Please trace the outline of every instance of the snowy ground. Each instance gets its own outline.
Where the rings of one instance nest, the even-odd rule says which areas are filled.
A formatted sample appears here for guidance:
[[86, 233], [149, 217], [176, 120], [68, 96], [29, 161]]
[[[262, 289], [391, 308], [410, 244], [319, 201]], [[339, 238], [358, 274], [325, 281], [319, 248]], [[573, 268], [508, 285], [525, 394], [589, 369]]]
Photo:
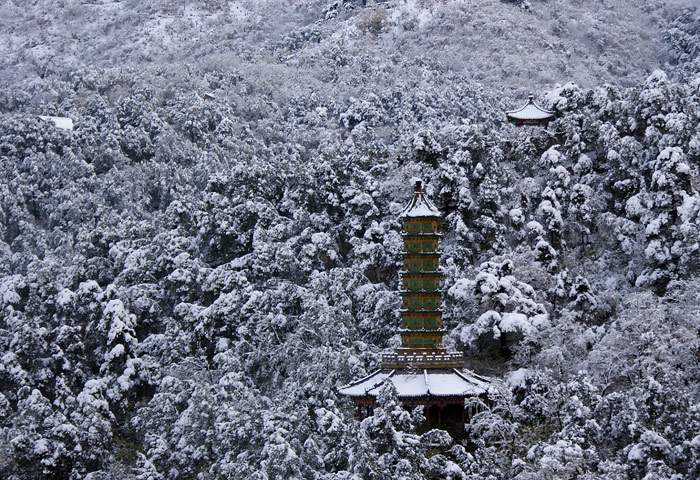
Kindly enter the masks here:
[[[0, 475], [12, 480], [47, 478], [155, 480], [205, 479], [422, 480], [646, 479], [685, 480], [700, 478], [700, 293], [700, 11], [676, 18], [686, 1], [367, 1], [294, 1], [11, 1], [0, 4]], [[427, 195], [445, 215], [441, 262], [446, 344], [464, 353], [470, 369], [503, 381], [487, 407], [474, 400], [467, 430], [478, 451], [470, 453], [443, 432], [414, 433], [422, 412], [402, 410], [391, 389], [382, 389], [375, 415], [359, 424], [336, 388], [375, 370], [381, 354], [397, 344], [401, 239], [397, 216], [410, 197], [414, 178], [422, 178]], [[508, 125], [503, 111], [520, 105], [529, 90], [557, 114], [549, 130]]]

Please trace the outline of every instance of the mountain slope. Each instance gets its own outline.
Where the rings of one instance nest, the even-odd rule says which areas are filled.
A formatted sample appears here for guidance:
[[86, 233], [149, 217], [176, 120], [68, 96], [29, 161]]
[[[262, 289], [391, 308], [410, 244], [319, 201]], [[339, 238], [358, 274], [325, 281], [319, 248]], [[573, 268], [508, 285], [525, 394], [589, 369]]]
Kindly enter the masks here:
[[[483, 2], [282, 2], [92, 3], [35, 1], [0, 5], [4, 49], [0, 111], [0, 472], [1, 478], [172, 479], [203, 478], [337, 480], [390, 479], [699, 478], [700, 474], [699, 298], [700, 248], [700, 90], [697, 9], [674, 18], [684, 2]], [[496, 378], [499, 393], [467, 425], [473, 453], [438, 430], [418, 436], [412, 425], [422, 413], [404, 411], [387, 389], [374, 416], [359, 423], [337, 387], [377, 368], [380, 353], [397, 343], [401, 238], [397, 218], [417, 176], [445, 217], [442, 263], [447, 346], [463, 351], [471, 368]], [[530, 89], [557, 114], [549, 129], [517, 128], [505, 122], [503, 111]], [[70, 117], [74, 130], [59, 129], [38, 114]], [[597, 64], [602, 48], [608, 64]]]

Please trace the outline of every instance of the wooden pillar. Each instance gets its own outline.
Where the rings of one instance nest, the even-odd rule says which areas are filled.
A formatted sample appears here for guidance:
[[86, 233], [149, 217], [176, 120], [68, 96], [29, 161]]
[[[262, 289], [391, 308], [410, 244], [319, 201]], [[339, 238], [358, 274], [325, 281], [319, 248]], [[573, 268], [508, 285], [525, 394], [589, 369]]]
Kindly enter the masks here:
[[426, 420], [426, 425], [430, 425], [430, 406], [428, 405], [427, 404], [424, 408]]
[[465, 423], [465, 409], [464, 405], [462, 405], [461, 412], [461, 422], [463, 426]]
[[358, 412], [357, 413], [359, 422], [360, 421], [362, 421], [362, 405], [360, 404], [359, 403], [357, 407], [358, 408]]
[[441, 413], [442, 407], [440, 406], [439, 405], [437, 410], [438, 414], [438, 428], [441, 428]]

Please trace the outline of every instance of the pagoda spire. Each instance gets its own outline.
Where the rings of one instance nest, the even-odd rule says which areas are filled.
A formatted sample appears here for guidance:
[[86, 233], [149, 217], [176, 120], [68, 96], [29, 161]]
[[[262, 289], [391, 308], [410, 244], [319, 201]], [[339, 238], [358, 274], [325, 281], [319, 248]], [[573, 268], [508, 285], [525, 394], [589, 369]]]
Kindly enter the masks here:
[[422, 188], [422, 180], [415, 180], [414, 193], [411, 199], [400, 215], [401, 218], [408, 217], [424, 216], [429, 217], [442, 217], [439, 211], [427, 197]]

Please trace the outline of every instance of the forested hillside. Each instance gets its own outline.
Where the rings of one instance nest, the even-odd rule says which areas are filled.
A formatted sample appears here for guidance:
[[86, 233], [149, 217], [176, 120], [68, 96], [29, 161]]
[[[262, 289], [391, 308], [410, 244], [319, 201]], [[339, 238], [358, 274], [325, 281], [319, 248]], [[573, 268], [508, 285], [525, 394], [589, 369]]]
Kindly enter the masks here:
[[[529, 1], [465, 0], [364, 2], [360, 0], [132, 2], [14, 1], [0, 5], [0, 212], [0, 477], [10, 479], [441, 479], [695, 479], [700, 477], [700, 12], [694, 1]], [[449, 347], [465, 352], [467, 367], [496, 379], [494, 402], [467, 425], [474, 452], [437, 430], [421, 435], [388, 388], [374, 416], [359, 423], [337, 388], [378, 368], [381, 352], [397, 345], [401, 239], [397, 215], [409, 199], [414, 178], [420, 178], [445, 219], [442, 252], [445, 315]], [[521, 104], [529, 90], [557, 116], [547, 129], [507, 125], [503, 111]], [[38, 115], [71, 117], [74, 129], [61, 129]]]

